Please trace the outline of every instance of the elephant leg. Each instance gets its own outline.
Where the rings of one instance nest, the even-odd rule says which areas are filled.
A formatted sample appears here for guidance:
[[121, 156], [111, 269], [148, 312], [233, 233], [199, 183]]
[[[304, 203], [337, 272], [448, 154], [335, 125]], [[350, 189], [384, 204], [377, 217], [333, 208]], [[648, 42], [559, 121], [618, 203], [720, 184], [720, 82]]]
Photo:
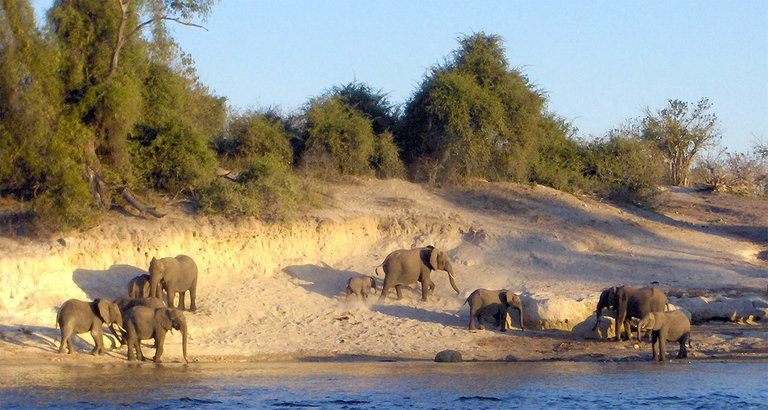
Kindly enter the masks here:
[[129, 331], [127, 343], [128, 347], [128, 354], [127, 352], [128, 360], [131, 361], [136, 360], [137, 352], [136, 347], [137, 341], [135, 336], [133, 333]]
[[430, 283], [429, 279], [425, 279], [421, 281], [422, 287], [422, 296], [421, 300], [423, 301], [427, 301], [429, 292]]
[[154, 340], [155, 340], [155, 346], [156, 350], [155, 354], [154, 359], [153, 359], [155, 363], [161, 363], [161, 357], [163, 353], [163, 350], [165, 334], [164, 332], [157, 332], [157, 333]]
[[[59, 353], [64, 354], [65, 350], [68, 345], [69, 339], [71, 336], [71, 332], [67, 330], [66, 330], [64, 326], [62, 326], [60, 330], [61, 332], [61, 340], [59, 349]], [[71, 346], [70, 349], [71, 351]]]
[[475, 309], [471, 304], [470, 307], [470, 312], [469, 319], [468, 330], [476, 330], [476, 321], [479, 322], [479, 320], [476, 316], [477, 310], [479, 309]]
[[197, 278], [195, 278], [189, 290], [190, 296], [190, 308], [189, 310], [193, 312], [196, 311], [196, 290]]
[[657, 349], [656, 351], [658, 344], [658, 331], [652, 331], [651, 341], [652, 349], [652, 361], [656, 360], [657, 358]]
[[92, 329], [90, 332], [94, 342], [94, 348], [91, 352], [92, 355], [99, 355], [103, 353], [103, 340], [102, 333], [99, 326], [98, 328]]
[[175, 308], [176, 289], [167, 288], [166, 290], [168, 302], [167, 305], [171, 308]]
[[179, 307], [177, 307], [181, 310], [184, 310], [185, 308], [185, 297], [186, 291], [180, 291], [179, 294]]
[[401, 285], [397, 284], [399, 285], [395, 285], [396, 295], [397, 293], [397, 299], [400, 300], [402, 299], [402, 296]]
[[367, 301], [368, 295], [366, 291], [364, 290], [363, 289], [360, 293], [361, 298], [363, 301]]
[[666, 339], [667, 333], [663, 330], [661, 330], [659, 336], [659, 361], [665, 361], [667, 360], [666, 353]]

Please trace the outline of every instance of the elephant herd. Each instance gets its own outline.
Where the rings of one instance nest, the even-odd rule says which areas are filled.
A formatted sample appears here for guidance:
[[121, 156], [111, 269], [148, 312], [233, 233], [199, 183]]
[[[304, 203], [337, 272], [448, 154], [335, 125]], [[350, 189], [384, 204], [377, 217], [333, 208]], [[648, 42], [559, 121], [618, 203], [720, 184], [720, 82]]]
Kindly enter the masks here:
[[[65, 301], [58, 310], [56, 323], [61, 332], [59, 353], [74, 353], [72, 337], [77, 334], [90, 332], [95, 346], [91, 354], [103, 354], [103, 341], [102, 326], [108, 326], [119, 342], [128, 346], [128, 360], [144, 360], [140, 341], [154, 338], [156, 352], [153, 361], [160, 363], [166, 334], [171, 329], [179, 330], [182, 335], [183, 359], [187, 362], [187, 351], [188, 331], [185, 317], [182, 311], [185, 307], [185, 294], [190, 293], [190, 311], [196, 311], [196, 289], [198, 273], [197, 265], [188, 255], [177, 256], [150, 260], [149, 274], [139, 275], [128, 282], [128, 296], [119, 298], [113, 301], [98, 298], [91, 302], [72, 299]], [[175, 298], [177, 294], [179, 299], [179, 309], [175, 308]], [[167, 304], [163, 302], [163, 292], [165, 292]]]
[[[631, 318], [638, 319], [637, 332], [637, 341], [641, 341], [641, 333], [651, 331], [652, 360], [666, 361], [665, 345], [666, 341], [678, 342], [680, 346], [677, 358], [687, 358], [686, 344], [690, 345], [690, 319], [681, 311], [668, 312], [668, 300], [666, 294], [657, 287], [632, 288], [625, 286], [615, 286], [602, 291], [595, 311], [596, 321], [593, 331], [597, 331], [602, 319], [602, 310], [607, 309], [613, 311], [615, 316], [615, 340], [620, 341], [626, 332], [626, 339], [631, 339]], [[398, 299], [402, 299], [401, 286], [421, 282], [422, 301], [427, 301], [429, 295], [433, 293], [435, 285], [430, 278], [431, 272], [439, 270], [447, 272], [450, 283], [456, 293], [460, 293], [455, 283], [454, 271], [450, 260], [446, 253], [432, 246], [413, 249], [402, 249], [391, 252], [381, 265], [385, 276], [378, 302], [383, 303], [389, 291], [394, 287]], [[476, 289], [468, 297], [464, 303], [470, 306], [468, 330], [484, 329], [483, 321], [490, 321], [503, 332], [510, 326], [509, 313], [510, 307], [518, 312], [521, 331], [524, 330], [523, 319], [523, 305], [519, 295], [505, 289], [499, 290]], [[354, 294], [366, 300], [369, 293], [376, 290], [376, 283], [373, 277], [365, 276], [351, 277], [347, 282], [346, 297]], [[374, 272], [379, 275], [378, 266]]]
[[[149, 273], [135, 277], [128, 284], [128, 296], [112, 301], [99, 299], [89, 302], [72, 299], [62, 304], [57, 315], [57, 324], [61, 330], [60, 353], [73, 353], [72, 335], [90, 332], [95, 344], [92, 354], [103, 354], [102, 326], [107, 325], [120, 343], [128, 345], [128, 360], [143, 359], [140, 340], [154, 339], [156, 351], [153, 361], [160, 362], [166, 333], [173, 328], [182, 332], [183, 357], [186, 363], [188, 331], [184, 314], [186, 292], [190, 297], [189, 311], [196, 311], [196, 292], [198, 269], [193, 259], [185, 255], [158, 259], [152, 258], [149, 267]], [[602, 290], [595, 313], [596, 321], [593, 331], [597, 330], [602, 320], [602, 310], [607, 309], [615, 313], [615, 340], [621, 340], [626, 332], [626, 339], [631, 339], [631, 318], [638, 318], [637, 340], [641, 342], [641, 333], [651, 331], [653, 360], [666, 361], [665, 341], [679, 342], [680, 347], [677, 358], [687, 358], [686, 342], [690, 346], [690, 321], [682, 311], [667, 312], [668, 302], [666, 294], [657, 287], [635, 288], [619, 286]], [[432, 271], [446, 271], [453, 290], [459, 295], [451, 262], [446, 252], [431, 246], [397, 250], [390, 253], [380, 266], [384, 272], [384, 280], [378, 300], [382, 304], [390, 290], [395, 289], [398, 299], [402, 298], [401, 286], [421, 282], [421, 300], [426, 302], [436, 287], [430, 276]], [[490, 321], [503, 332], [511, 325], [509, 309], [517, 310], [521, 330], [523, 330], [523, 304], [519, 295], [505, 289], [499, 290], [475, 289], [464, 302], [470, 306], [469, 330], [484, 329], [483, 322]], [[367, 276], [356, 276], [347, 281], [346, 296], [354, 294], [365, 300], [376, 288], [375, 278]], [[180, 302], [177, 310], [174, 302], [177, 294]], [[164, 291], [168, 305], [162, 301]], [[379, 275], [378, 266], [374, 272]]]

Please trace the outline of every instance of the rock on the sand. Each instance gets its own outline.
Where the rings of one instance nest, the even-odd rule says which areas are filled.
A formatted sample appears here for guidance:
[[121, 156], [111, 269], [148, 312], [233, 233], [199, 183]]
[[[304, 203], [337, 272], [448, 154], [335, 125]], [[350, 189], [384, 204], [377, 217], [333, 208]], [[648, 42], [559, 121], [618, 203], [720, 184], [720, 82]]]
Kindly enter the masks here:
[[435, 357], [434, 362], [461, 362], [462, 358], [461, 353], [455, 350], [444, 350], [438, 353]]

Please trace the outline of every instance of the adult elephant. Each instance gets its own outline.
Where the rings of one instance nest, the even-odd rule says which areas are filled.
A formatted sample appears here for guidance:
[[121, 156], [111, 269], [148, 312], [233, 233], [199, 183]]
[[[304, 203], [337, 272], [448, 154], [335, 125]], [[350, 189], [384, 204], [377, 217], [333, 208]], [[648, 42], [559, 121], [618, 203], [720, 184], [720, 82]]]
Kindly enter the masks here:
[[198, 268], [192, 258], [186, 255], [179, 255], [175, 257], [168, 257], [157, 259], [153, 257], [150, 263], [149, 271], [150, 279], [150, 297], [161, 298], [160, 290], [160, 283], [167, 294], [168, 302], [168, 307], [175, 308], [174, 300], [177, 293], [179, 294], [179, 308], [183, 310], [185, 307], [185, 293], [188, 291], [190, 295], [190, 311], [196, 311], [196, 289], [198, 274]]
[[490, 290], [481, 288], [474, 291], [470, 294], [464, 304], [469, 304], [470, 308], [469, 330], [475, 330], [478, 326], [481, 330], [485, 328], [482, 322], [484, 316], [493, 316], [497, 327], [503, 332], [507, 331], [506, 330], [507, 319], [510, 307], [518, 311], [521, 330], [524, 330], [523, 319], [523, 306], [520, 297], [512, 292], [505, 289], [499, 290]]
[[[66, 348], [70, 354], [75, 352], [72, 341], [72, 335], [84, 333], [89, 331], [94, 341], [94, 348], [90, 354], [103, 354], [103, 337], [102, 326], [117, 323], [120, 327], [122, 323], [121, 313], [117, 305], [105, 299], [97, 299], [91, 302], [71, 299], [63, 303], [57, 314], [57, 324], [61, 331], [61, 339], [59, 353], [64, 353]], [[117, 332], [112, 328], [116, 337], [120, 338]]]
[[627, 335], [627, 339], [631, 339], [631, 330], [630, 326], [632, 318], [643, 319], [648, 313], [655, 312], [663, 312], [668, 305], [668, 300], [666, 295], [661, 289], [654, 287], [635, 288], [624, 286], [619, 286], [606, 289], [601, 294], [596, 311], [596, 321], [595, 328], [598, 326], [602, 317], [602, 309], [607, 308], [616, 311], [615, 330], [615, 336], [614, 340], [618, 341], [622, 340], [622, 330], [626, 330]]
[[[398, 300], [402, 299], [401, 286], [411, 284], [417, 281], [421, 282], [422, 288], [422, 301], [427, 301], [429, 295], [434, 289], [434, 284], [430, 279], [431, 272], [436, 269], [448, 272], [450, 284], [457, 294], [461, 293], [454, 282], [454, 271], [450, 260], [445, 252], [432, 246], [427, 246], [422, 248], [410, 249], [402, 249], [394, 251], [387, 256], [382, 264], [385, 275], [384, 283], [378, 300], [379, 304], [384, 301], [389, 290], [395, 288]], [[378, 276], [378, 267], [375, 272]]]
[[124, 316], [123, 323], [127, 334], [128, 354], [128, 360], [144, 360], [139, 341], [154, 338], [156, 351], [154, 358], [154, 363], [160, 363], [163, 350], [165, 335], [170, 329], [178, 329], [182, 334], [182, 348], [184, 361], [187, 362], [187, 351], [188, 333], [186, 321], [182, 311], [168, 307], [154, 308], [139, 305], [129, 308]]
[[[153, 308], [165, 307], [164, 303], [161, 299], [148, 297], [142, 298], [121, 297], [116, 299], [113, 301], [118, 307], [122, 316], [125, 317], [128, 310], [135, 306], [143, 306]], [[109, 327], [112, 333], [117, 337], [118, 341], [121, 345], [127, 344], [125, 332], [119, 332], [114, 328], [114, 324], [110, 324]], [[118, 324], [118, 326], [122, 326], [122, 319]]]
[[652, 312], [647, 314], [638, 324], [638, 335], [641, 330], [651, 330], [652, 334], [652, 360], [656, 360], [658, 347], [658, 361], [666, 361], [666, 354], [665, 345], [666, 341], [678, 342], [680, 347], [676, 358], [679, 359], [688, 357], [686, 342], [690, 348], [690, 338], [691, 326], [690, 321], [684, 312], [679, 310], [670, 312]]

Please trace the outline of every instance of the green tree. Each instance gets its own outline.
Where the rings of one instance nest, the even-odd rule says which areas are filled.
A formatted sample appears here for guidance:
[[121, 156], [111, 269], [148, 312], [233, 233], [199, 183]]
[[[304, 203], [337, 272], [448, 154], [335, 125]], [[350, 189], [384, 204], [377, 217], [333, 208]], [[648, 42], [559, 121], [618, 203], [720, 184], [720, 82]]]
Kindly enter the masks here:
[[642, 129], [641, 134], [643, 139], [655, 145], [663, 155], [670, 181], [675, 186], [687, 186], [690, 166], [698, 153], [704, 148], [710, 145], [720, 138], [720, 133], [716, 115], [709, 112], [712, 106], [708, 99], [704, 98], [693, 106], [686, 102], [678, 100], [669, 100], [665, 108], [653, 112], [647, 108], [645, 117], [642, 122]]
[[96, 211], [91, 205], [89, 187], [84, 177], [83, 136], [88, 133], [74, 120], [63, 112], [63, 87], [57, 76], [59, 57], [55, 49], [46, 41], [36, 28], [33, 11], [28, 1], [21, 0], [0, 1], [0, 193], [30, 201], [39, 226], [46, 230], [83, 226], [96, 217]]
[[[338, 97], [318, 97], [311, 101], [305, 113], [305, 144], [301, 156], [304, 163], [309, 164], [321, 157], [333, 162], [333, 167], [340, 173], [346, 175], [364, 175], [372, 172], [371, 163], [374, 157], [376, 136], [373, 131], [371, 122], [366, 115], [347, 105]], [[317, 162], [327, 162], [325, 159]]]
[[420, 87], [406, 105], [403, 121], [395, 140], [403, 151], [404, 160], [413, 168], [426, 163], [435, 168], [441, 179], [456, 179], [479, 177], [495, 180], [524, 180], [530, 177], [531, 160], [539, 144], [551, 138], [566, 138], [563, 134], [547, 135], [552, 132], [561, 133], [557, 128], [549, 126], [550, 119], [545, 111], [545, 98], [520, 71], [509, 68], [501, 37], [482, 32], [459, 39], [460, 47], [445, 64], [432, 68]]
[[290, 166], [292, 162], [293, 154], [287, 127], [277, 113], [268, 111], [266, 112], [248, 111], [241, 114], [235, 114], [230, 118], [227, 130], [216, 142], [217, 151], [222, 160], [237, 168], [242, 168], [254, 159], [270, 155], [274, 155], [278, 160]]

